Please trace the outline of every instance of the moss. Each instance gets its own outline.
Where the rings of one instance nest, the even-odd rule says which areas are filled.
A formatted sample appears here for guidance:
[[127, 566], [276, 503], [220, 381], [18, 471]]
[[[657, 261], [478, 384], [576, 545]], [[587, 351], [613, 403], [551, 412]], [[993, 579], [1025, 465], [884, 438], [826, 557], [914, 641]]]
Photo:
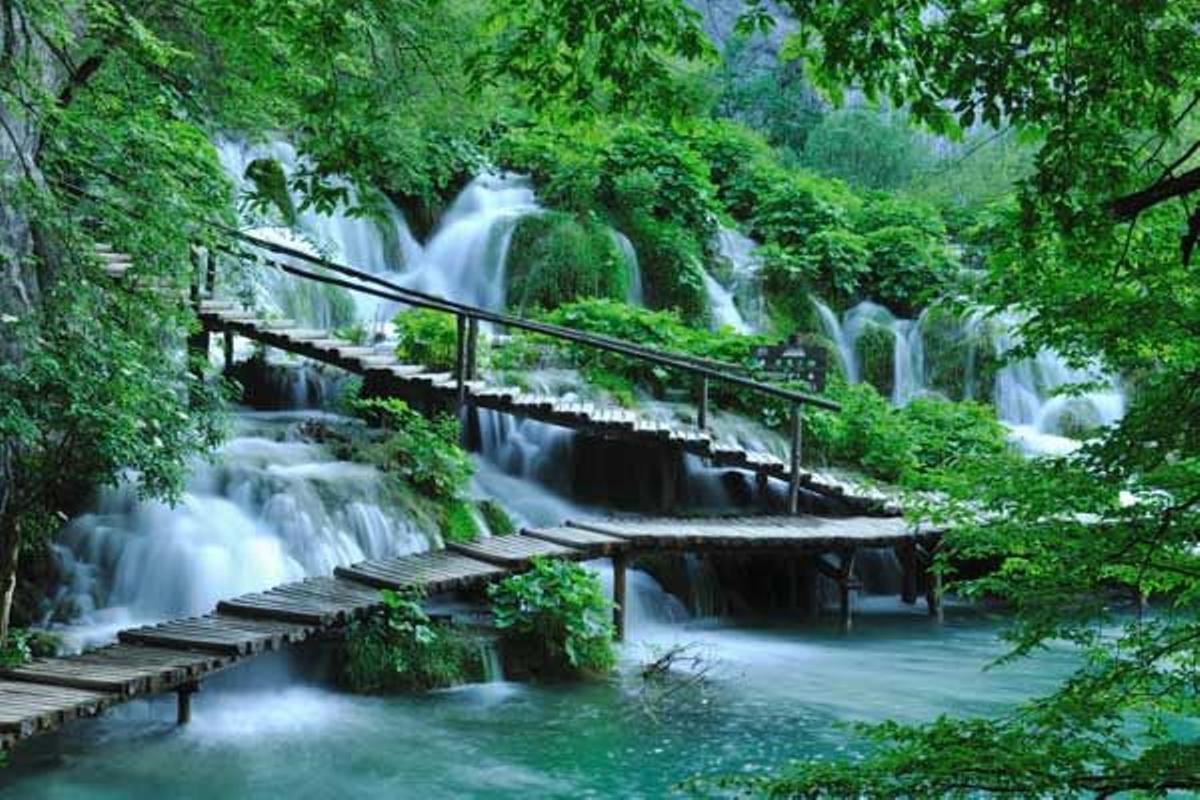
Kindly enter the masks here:
[[895, 337], [891, 330], [877, 323], [869, 322], [864, 328], [861, 334], [855, 342], [854, 348], [859, 367], [860, 379], [870, 384], [885, 397], [891, 396], [894, 386], [894, 369]]
[[443, 507], [441, 519], [441, 530], [443, 538], [450, 542], [469, 542], [474, 541], [478, 538], [480, 531], [479, 521], [476, 515], [476, 510], [469, 501], [454, 499], [447, 502]]
[[516, 532], [517, 526], [502, 506], [492, 500], [485, 500], [479, 503], [479, 510], [488, 529], [494, 536], [510, 535]]
[[994, 343], [995, 324], [990, 321], [966, 321], [954, 310], [935, 305], [927, 310], [921, 324], [925, 347], [925, 361], [929, 388], [952, 400], [987, 400], [997, 372], [1002, 365]]
[[511, 242], [506, 269], [506, 303], [512, 309], [534, 308], [551, 309], [583, 297], [607, 297], [621, 300], [627, 296], [630, 284], [629, 267], [607, 226], [560, 212], [524, 216], [518, 223]]

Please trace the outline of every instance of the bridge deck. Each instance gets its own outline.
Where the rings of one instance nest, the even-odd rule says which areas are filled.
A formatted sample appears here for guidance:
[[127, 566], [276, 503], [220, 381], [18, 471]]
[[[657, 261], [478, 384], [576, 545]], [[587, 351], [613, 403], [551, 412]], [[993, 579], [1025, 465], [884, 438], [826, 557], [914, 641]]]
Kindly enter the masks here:
[[[745, 469], [767, 478], [790, 481], [789, 466], [775, 454], [752, 451], [735, 444], [717, 441], [711, 433], [680, 422], [651, 419], [631, 410], [531, 393], [516, 387], [492, 385], [479, 379], [466, 382], [466, 397], [474, 406], [577, 430], [585, 435], [672, 447], [703, 458], [716, 467]], [[457, 397], [458, 387], [454, 374], [401, 363], [392, 352], [361, 346], [322, 331], [307, 330], [288, 320], [265, 320], [229, 301], [207, 300], [200, 302], [198, 314], [207, 331], [231, 333], [372, 379], [386, 392], [402, 396], [425, 395], [449, 402]], [[809, 491], [837, 499], [857, 513], [898, 514], [895, 504], [884, 493], [865, 485], [854, 483], [821, 471], [809, 470], [801, 474], [801, 485]]]
[[335, 569], [335, 576], [308, 578], [220, 602], [211, 614], [122, 630], [117, 643], [74, 656], [38, 659], [21, 666], [0, 671], [0, 749], [31, 735], [54, 730], [73, 719], [94, 716], [116, 704], [168, 691], [188, 692], [203, 678], [262, 653], [281, 649], [366, 615], [381, 607], [380, 588], [422, 587], [430, 593], [481, 585], [527, 568], [534, 555], [580, 560], [630, 554], [660, 550], [715, 551], [728, 549], [773, 551], [784, 548], [800, 553], [843, 552], [857, 548], [891, 547], [924, 541], [937, 534], [912, 531], [901, 519], [863, 517], [834, 519], [807, 516], [704, 519], [635, 518], [569, 522], [563, 526], [529, 529], [519, 534], [454, 545], [444, 550], [371, 560]]

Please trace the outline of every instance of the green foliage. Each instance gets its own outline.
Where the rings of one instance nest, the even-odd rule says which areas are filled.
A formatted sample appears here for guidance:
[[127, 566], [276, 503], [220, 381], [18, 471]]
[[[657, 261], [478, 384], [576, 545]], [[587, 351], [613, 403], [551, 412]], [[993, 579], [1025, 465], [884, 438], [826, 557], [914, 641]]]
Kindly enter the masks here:
[[398, 313], [394, 320], [395, 332], [397, 340], [396, 355], [403, 363], [423, 365], [432, 371], [452, 370], [456, 364], [457, 342], [457, 323], [454, 315], [429, 309], [412, 309]]
[[607, 297], [624, 300], [628, 293], [630, 281], [628, 266], [608, 227], [594, 222], [581, 222], [572, 215], [551, 212], [525, 216], [518, 223], [511, 240], [506, 269], [506, 304], [516, 311], [532, 308], [552, 309], [564, 303], [585, 297]]
[[611, 605], [603, 593], [598, 577], [578, 564], [558, 559], [534, 558], [530, 572], [513, 576], [489, 587], [488, 593], [493, 604], [496, 626], [509, 636], [534, 642], [541, 647], [546, 666], [559, 673], [601, 675], [614, 668], [616, 658], [612, 643]]
[[513, 534], [517, 532], [517, 526], [505, 510], [500, 504], [490, 500], [485, 500], [480, 502], [478, 506], [489, 531], [494, 536], [504, 536]]
[[831, 462], [855, 466], [873, 477], [912, 488], [930, 488], [940, 480], [939, 472], [952, 470], [963, 462], [978, 458], [1003, 459], [1009, 458], [1004, 429], [989, 406], [966, 402], [955, 403], [931, 397], [917, 398], [902, 408], [895, 408], [869, 384], [848, 385], [835, 381], [828, 395], [843, 407], [838, 413], [815, 411], [806, 416], [805, 445]]
[[353, 401], [353, 411], [371, 425], [388, 431], [389, 435], [381, 440], [363, 446], [361, 457], [399, 476], [431, 499], [447, 502], [456, 500], [465, 488], [472, 473], [472, 465], [468, 455], [459, 447], [459, 429], [457, 420], [447, 415], [431, 421], [400, 400], [374, 398]]
[[516, 0], [497, 0], [491, 4], [486, 30], [493, 38], [474, 54], [471, 70], [476, 80], [492, 82], [502, 75], [513, 79], [517, 93], [531, 106], [576, 118], [599, 110], [616, 111], [637, 110], [655, 113], [678, 108], [678, 95], [674, 78], [676, 63], [710, 58], [713, 49], [700, 27], [700, 15], [680, 0], [539, 0], [533, 3]]
[[452, 686], [481, 677], [483, 669], [478, 646], [450, 624], [432, 622], [422, 607], [423, 594], [418, 590], [412, 588], [399, 591], [381, 590], [383, 608], [366, 619], [351, 622], [345, 634], [344, 647], [343, 679], [351, 690], [361, 693], [378, 693], [408, 691], [424, 691]]
[[509, 130], [494, 149], [499, 160], [507, 167], [532, 174], [543, 200], [554, 209], [573, 212], [580, 227], [588, 231], [601, 219], [627, 235], [637, 251], [648, 303], [654, 307], [680, 309], [687, 319], [701, 320], [705, 312], [703, 272], [708, 242], [715, 232], [717, 206], [705, 163], [672, 131], [642, 124], [604, 120], [559, 129], [547, 124]]
[[360, 323], [353, 324], [334, 329], [332, 334], [336, 337], [350, 342], [354, 345], [359, 346], [366, 344], [368, 340], [368, 333], [365, 327]]
[[466, 500], [454, 498], [444, 503], [442, 507], [441, 532], [445, 541], [463, 543], [476, 540], [480, 532], [479, 525], [473, 504]]
[[33, 658], [34, 654], [32, 649], [30, 632], [19, 629], [10, 629], [5, 640], [0, 641], [0, 668], [11, 668], [24, 664]]
[[824, 103], [804, 80], [800, 69], [774, 59], [764, 65], [762, 52], [750, 36], [733, 35], [726, 42], [722, 59], [710, 78], [716, 95], [712, 112], [721, 117], [731, 118], [761, 133], [769, 143], [795, 153], [802, 152], [813, 128], [820, 123], [824, 112]]
[[903, 114], [881, 112], [873, 109], [837, 110], [825, 116], [811, 131], [806, 139], [801, 162], [807, 167], [819, 173], [844, 180], [857, 187], [872, 189], [897, 189], [906, 186], [922, 171], [927, 168], [930, 158], [926, 149], [916, 136]]
[[870, 384], [884, 397], [890, 397], [893, 393], [895, 381], [895, 335], [891, 328], [875, 322], [867, 322], [861, 334], [855, 342], [854, 347], [860, 370], [860, 379]]
[[0, 437], [14, 449], [16, 459], [1, 528], [21, 530], [27, 538], [53, 532], [93, 486], [112, 485], [130, 477], [140, 496], [173, 499], [181, 490], [190, 458], [216, 445], [223, 432], [223, 420], [218, 411], [223, 387], [202, 382], [179, 365], [162, 359], [163, 336], [174, 336], [176, 346], [182, 345], [184, 309], [173, 309], [180, 316], [146, 314], [153, 307], [143, 298], [118, 298], [83, 280], [56, 288], [38, 317], [0, 322], [5, 337], [24, 345], [22, 362], [0, 364]]
[[931, 239], [917, 228], [906, 226], [882, 227], [869, 233], [865, 238], [870, 260], [870, 275], [866, 292], [902, 315], [911, 316], [920, 307], [938, 296], [947, 286], [951, 277], [952, 264], [942, 241]]

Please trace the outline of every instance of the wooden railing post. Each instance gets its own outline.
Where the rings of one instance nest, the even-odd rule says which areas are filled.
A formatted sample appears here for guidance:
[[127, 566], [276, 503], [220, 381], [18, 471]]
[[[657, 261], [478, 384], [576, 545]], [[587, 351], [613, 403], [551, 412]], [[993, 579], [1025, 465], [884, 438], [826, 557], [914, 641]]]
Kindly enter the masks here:
[[460, 409], [465, 402], [466, 386], [465, 382], [466, 378], [467, 328], [467, 317], [462, 314], [456, 314], [457, 325], [455, 378], [457, 383], [457, 402]]
[[201, 295], [201, 286], [203, 267], [201, 252], [198, 247], [192, 246], [190, 252], [192, 267], [192, 278], [190, 284], [190, 299], [192, 304], [198, 308], [200, 303]]
[[790, 456], [790, 475], [788, 497], [788, 514], [798, 514], [801, 474], [803, 407], [801, 403], [794, 403], [792, 411], [791, 449]]
[[212, 251], [205, 249], [205, 272], [204, 293], [207, 298], [212, 299], [215, 293], [216, 265], [216, 260]]
[[697, 417], [697, 425], [700, 430], [706, 430], [708, 423], [709, 385], [707, 376], [701, 376], [700, 392]]
[[468, 324], [467, 350], [466, 365], [466, 376], [467, 380], [475, 380], [477, 377], [478, 366], [477, 362], [478, 358], [478, 347], [479, 323], [477, 318], [471, 317]]

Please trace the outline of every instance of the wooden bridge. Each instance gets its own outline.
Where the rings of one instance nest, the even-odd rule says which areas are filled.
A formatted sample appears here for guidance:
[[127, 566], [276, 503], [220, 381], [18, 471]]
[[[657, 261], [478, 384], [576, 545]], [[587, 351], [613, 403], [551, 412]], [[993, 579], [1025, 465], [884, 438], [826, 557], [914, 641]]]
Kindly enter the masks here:
[[[625, 577], [627, 564], [638, 555], [666, 551], [697, 553], [732, 552], [816, 556], [819, 570], [839, 585], [842, 621], [849, 625], [854, 553], [867, 548], [895, 548], [906, 568], [904, 600], [915, 602], [916, 571], [922, 569], [940, 536], [933, 530], [915, 530], [901, 519], [872, 517], [840, 518], [772, 516], [768, 517], [615, 519], [568, 522], [558, 527], [527, 529], [518, 534], [447, 546], [444, 550], [367, 561], [337, 568], [333, 576], [312, 577], [220, 602], [210, 614], [120, 631], [118, 642], [71, 657], [44, 658], [0, 672], [0, 748], [5, 749], [27, 737], [56, 730], [71, 720], [96, 716], [112, 706], [166, 692], [177, 693], [179, 723], [191, 718], [191, 697], [204, 678], [257, 656], [334, 630], [381, 607], [380, 589], [422, 588], [431, 594], [475, 587], [527, 569], [534, 556], [578, 560], [610, 558], [613, 565], [614, 622], [619, 637], [624, 637]], [[933, 583], [926, 598], [932, 614], [940, 614], [940, 589]]]

